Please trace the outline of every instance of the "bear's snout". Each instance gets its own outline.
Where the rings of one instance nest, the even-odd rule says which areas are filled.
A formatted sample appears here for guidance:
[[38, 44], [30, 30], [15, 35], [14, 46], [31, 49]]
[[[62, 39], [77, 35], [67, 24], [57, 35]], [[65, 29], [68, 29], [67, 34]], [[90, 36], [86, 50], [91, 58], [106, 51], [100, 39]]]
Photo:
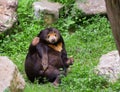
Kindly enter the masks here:
[[49, 38], [50, 43], [54, 43], [57, 42], [57, 38], [54, 36], [53, 36]]

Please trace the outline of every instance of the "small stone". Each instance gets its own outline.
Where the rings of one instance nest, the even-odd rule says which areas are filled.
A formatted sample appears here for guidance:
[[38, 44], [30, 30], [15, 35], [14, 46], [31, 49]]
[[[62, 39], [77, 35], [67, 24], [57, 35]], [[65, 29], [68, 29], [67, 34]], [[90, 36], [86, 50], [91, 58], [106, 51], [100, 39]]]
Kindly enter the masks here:
[[43, 14], [45, 22], [49, 21], [47, 22], [50, 22], [46, 24], [51, 24], [59, 18], [59, 10], [63, 7], [60, 3], [50, 2], [46, 0], [40, 0], [42, 1], [38, 1], [33, 3], [34, 13], [37, 19], [38, 18], [39, 18], [41, 14]]

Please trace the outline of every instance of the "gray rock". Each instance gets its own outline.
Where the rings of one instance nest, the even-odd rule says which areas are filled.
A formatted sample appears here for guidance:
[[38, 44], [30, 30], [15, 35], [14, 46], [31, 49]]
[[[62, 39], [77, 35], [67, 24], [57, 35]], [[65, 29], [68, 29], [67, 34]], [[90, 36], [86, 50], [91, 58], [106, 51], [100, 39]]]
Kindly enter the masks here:
[[7, 58], [9, 57], [4, 56], [0, 56], [0, 92], [23, 92], [25, 86], [25, 82], [18, 70], [15, 64], [14, 65], [12, 61]]
[[18, 3], [18, 0], [0, 0], [0, 33], [1, 33], [12, 27], [15, 21], [16, 23], [17, 20], [17, 15], [16, 11]]
[[40, 18], [40, 16], [42, 13], [45, 18], [45, 20], [44, 18], [45, 22], [50, 21], [50, 22], [54, 22], [55, 19], [56, 21], [59, 17], [59, 11], [62, 7], [62, 5], [60, 3], [50, 2], [46, 0], [40, 0], [42, 1], [38, 1], [33, 3], [34, 13], [36, 17], [36, 18]]
[[103, 0], [83, 0], [85, 1], [81, 0], [83, 1], [77, 0], [76, 1], [76, 2], [78, 9], [82, 10], [85, 14], [89, 15], [98, 14], [106, 14], [106, 10], [105, 1]]
[[102, 55], [102, 58], [101, 56], [100, 61], [95, 70], [95, 71], [98, 75], [102, 75], [106, 77], [109, 81], [110, 82], [115, 82], [120, 78], [119, 74], [120, 76], [120, 58], [118, 52], [119, 51], [113, 51], [108, 53], [104, 55]]

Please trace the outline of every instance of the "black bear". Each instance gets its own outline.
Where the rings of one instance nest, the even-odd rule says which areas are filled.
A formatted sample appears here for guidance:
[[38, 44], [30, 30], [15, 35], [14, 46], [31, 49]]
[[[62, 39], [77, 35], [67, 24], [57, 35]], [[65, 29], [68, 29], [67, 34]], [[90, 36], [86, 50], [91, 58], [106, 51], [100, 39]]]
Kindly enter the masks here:
[[33, 83], [36, 78], [39, 78], [39, 82], [42, 82], [44, 77], [49, 81], [53, 83], [54, 85], [58, 85], [60, 81], [60, 74], [61, 74], [60, 70], [62, 67], [65, 75], [67, 70], [67, 69], [69, 66], [69, 65], [73, 64], [73, 58], [69, 58], [67, 57], [67, 53], [65, 47], [64, 41], [58, 30], [54, 28], [48, 28], [44, 30], [43, 30], [39, 33], [37, 37], [35, 37], [29, 47], [29, 49], [28, 53], [26, 57], [25, 66], [25, 71], [27, 75], [29, 80]]

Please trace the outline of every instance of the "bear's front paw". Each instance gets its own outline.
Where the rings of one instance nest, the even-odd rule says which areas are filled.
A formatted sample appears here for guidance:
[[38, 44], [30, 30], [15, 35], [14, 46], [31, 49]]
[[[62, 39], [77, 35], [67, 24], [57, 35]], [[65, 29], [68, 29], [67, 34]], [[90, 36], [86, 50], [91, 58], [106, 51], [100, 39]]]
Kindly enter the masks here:
[[39, 43], [40, 39], [39, 37], [35, 37], [32, 41], [32, 45], [35, 46]]
[[59, 83], [55, 81], [54, 80], [53, 85], [56, 87], [60, 86], [59, 85]]
[[74, 61], [74, 60], [71, 56], [67, 61], [68, 66], [69, 65], [72, 65]]

